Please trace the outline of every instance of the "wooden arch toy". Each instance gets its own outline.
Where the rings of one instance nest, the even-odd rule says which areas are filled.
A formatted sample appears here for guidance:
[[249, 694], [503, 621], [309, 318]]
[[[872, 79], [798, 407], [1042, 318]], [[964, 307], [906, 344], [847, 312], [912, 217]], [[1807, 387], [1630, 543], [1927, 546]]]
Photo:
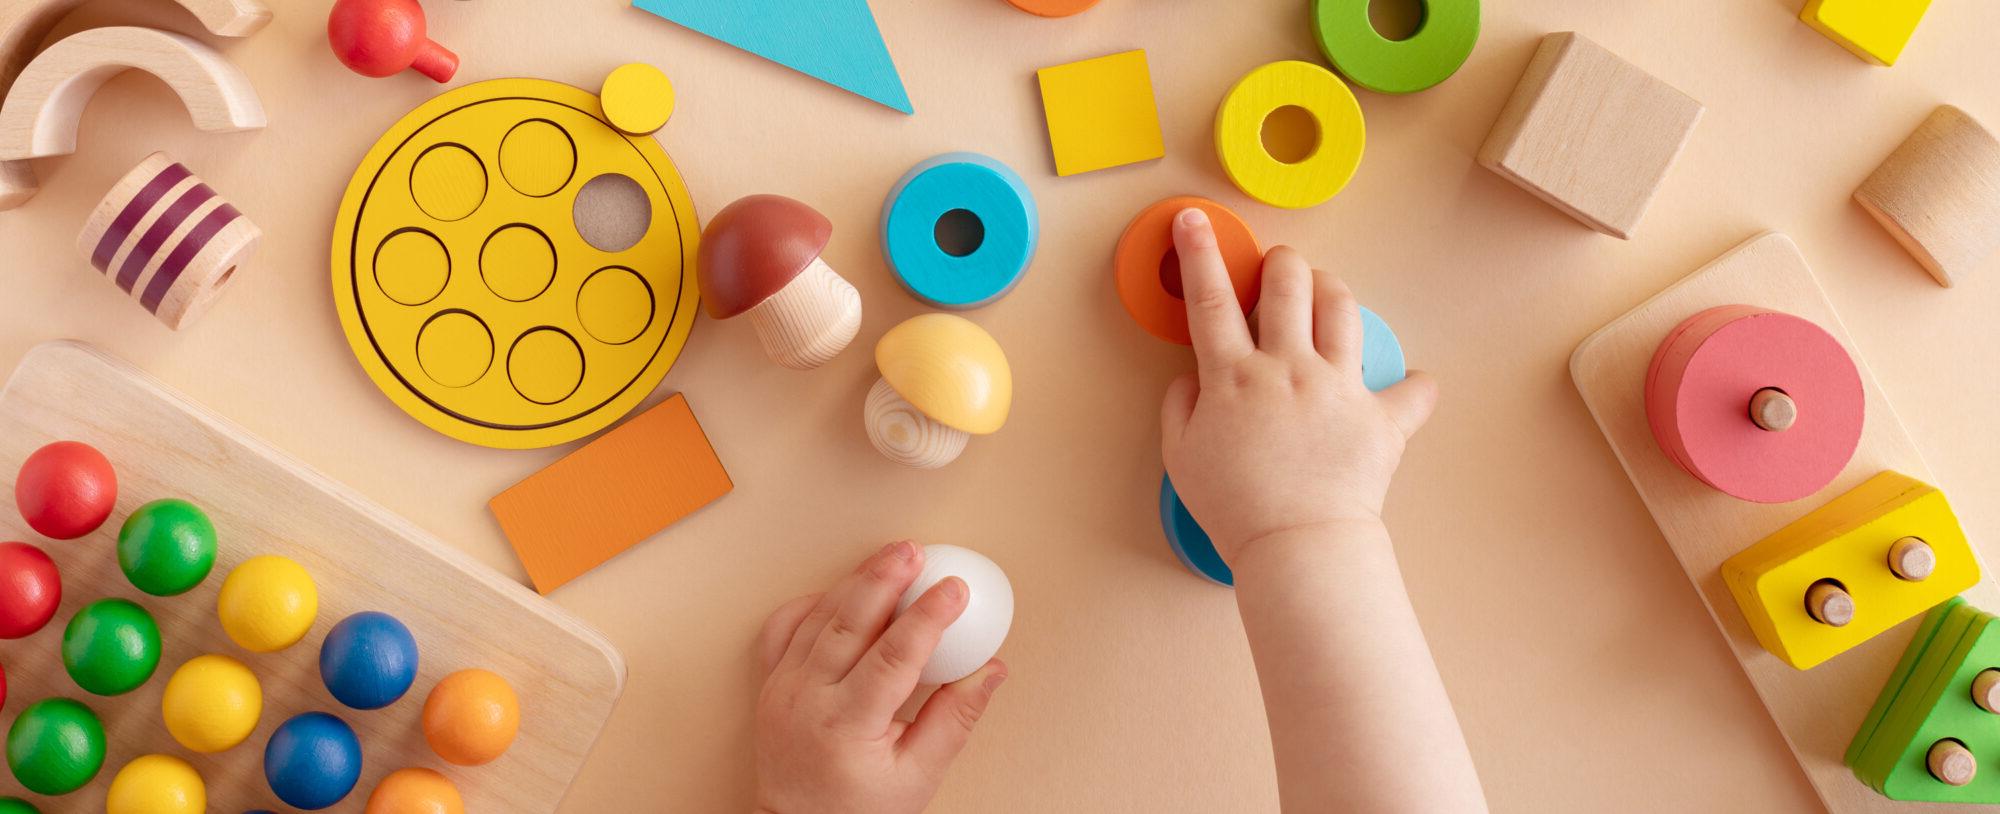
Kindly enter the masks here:
[[[35, 46], [44, 40], [59, 21], [83, 4], [86, 0], [12, 0], [0, 6], [0, 99], [4, 97], [33, 55]], [[271, 20], [272, 12], [258, 0], [174, 0], [177, 4], [187, 9], [207, 31], [218, 36], [243, 37], [261, 30]], [[0, 161], [0, 211], [16, 207], [34, 195], [39, 186], [31, 167], [25, 162]]]
[[197, 128], [208, 132], [232, 132], [264, 127], [265, 112], [247, 77], [220, 53], [192, 38], [138, 26], [89, 29], [59, 41], [30, 62], [13, 84], [0, 111], [0, 160], [17, 160], [73, 153], [77, 127], [85, 105], [104, 82], [128, 69], [144, 70], [162, 79], [180, 96]]

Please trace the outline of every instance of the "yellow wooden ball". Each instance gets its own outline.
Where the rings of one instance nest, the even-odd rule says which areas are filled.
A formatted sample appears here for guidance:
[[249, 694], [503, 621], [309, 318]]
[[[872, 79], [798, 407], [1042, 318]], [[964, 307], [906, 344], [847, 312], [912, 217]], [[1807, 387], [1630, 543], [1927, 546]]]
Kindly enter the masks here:
[[134, 759], [123, 767], [112, 780], [106, 799], [106, 814], [199, 814], [206, 810], [207, 800], [204, 782], [196, 770], [183, 759], [160, 754], [148, 754]]
[[222, 626], [231, 639], [247, 650], [258, 653], [272, 652], [286, 648], [303, 638], [315, 620], [318, 608], [317, 588], [305, 568], [289, 558], [267, 554], [247, 560], [231, 571], [220, 590], [217, 607]]
[[180, 744], [196, 753], [215, 753], [235, 747], [250, 735], [259, 721], [262, 703], [261, 686], [255, 675], [244, 664], [225, 656], [209, 654], [191, 659], [176, 670], [166, 685], [162, 699], [162, 713], [167, 729]]

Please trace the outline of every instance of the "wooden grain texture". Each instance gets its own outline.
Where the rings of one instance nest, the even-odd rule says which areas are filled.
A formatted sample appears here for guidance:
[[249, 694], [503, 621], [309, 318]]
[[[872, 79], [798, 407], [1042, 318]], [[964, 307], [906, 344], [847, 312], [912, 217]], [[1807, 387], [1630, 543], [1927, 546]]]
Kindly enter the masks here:
[[[565, 613], [410, 524], [301, 465], [115, 359], [84, 345], [52, 341], [29, 352], [0, 395], [0, 492], [10, 493], [17, 463], [46, 442], [69, 438], [94, 445], [111, 459], [121, 482], [118, 506], [107, 525], [81, 540], [53, 543], [33, 536], [10, 510], [0, 517], [0, 536], [33, 541], [47, 549], [63, 570], [64, 603], [49, 626], [7, 648], [8, 717], [36, 699], [56, 695], [80, 698], [102, 716], [110, 736], [105, 767], [89, 787], [59, 800], [30, 797], [46, 811], [102, 810], [106, 788], [119, 766], [143, 753], [160, 752], [188, 759], [205, 777], [212, 811], [278, 808], [262, 777], [261, 749], [279, 722], [309, 709], [333, 712], [356, 728], [365, 752], [361, 783], [338, 811], [356, 811], [376, 782], [395, 769], [415, 765], [438, 769], [455, 781], [473, 811], [546, 812], [555, 808], [605, 723], [624, 682], [624, 661], [606, 640]], [[182, 496], [204, 507], [217, 528], [220, 545], [215, 571], [199, 587], [176, 598], [143, 596], [123, 579], [112, 550], [117, 526], [131, 510], [149, 499]], [[129, 695], [106, 699], [84, 694], [64, 673], [57, 654], [62, 625], [81, 606], [106, 595], [129, 598], [151, 610], [163, 629], [163, 658], [152, 680]], [[411, 627], [421, 649], [421, 666], [411, 693], [385, 709], [369, 712], [348, 711], [331, 698], [317, 676], [317, 645], [334, 623], [361, 609], [390, 612]], [[173, 742], [159, 714], [166, 677], [189, 658], [212, 652], [236, 657], [256, 672], [263, 686], [264, 713], [250, 739], [216, 756], [191, 754]], [[259, 553], [288, 555], [308, 568], [320, 590], [320, 615], [301, 644], [270, 654], [248, 654], [228, 640], [215, 615], [217, 592], [228, 569]], [[488, 668], [507, 678], [520, 693], [523, 727], [510, 752], [476, 769], [450, 766], [431, 754], [418, 727], [424, 696], [442, 676], [467, 666]], [[0, 795], [22, 793], [11, 777], [3, 777]]]
[[[1782, 234], [1766, 233], [1750, 239], [1585, 339], [1571, 358], [1571, 374], [1580, 394], [1822, 801], [1833, 812], [1891, 811], [1908, 808], [1882, 797], [1855, 778], [1841, 758], [1910, 638], [1916, 621], [1906, 622], [1808, 671], [1795, 670], [1761, 647], [1730, 595], [1719, 568], [1724, 560], [1885, 468], [1934, 483], [1925, 464], [1792, 240]], [[1737, 500], [1704, 485], [1677, 468], [1652, 440], [1644, 413], [1643, 380], [1656, 345], [1682, 320], [1709, 307], [1741, 303], [1780, 311], [1819, 323], [1853, 354], [1866, 391], [1868, 419], [1855, 455], [1841, 475], [1815, 495], [1786, 504], [1758, 504]], [[2000, 607], [2000, 594], [1988, 580], [1963, 594], [1981, 608]], [[1972, 807], [1945, 807], [1925, 811], [1973, 811]]]
[[197, 320], [235, 279], [237, 270], [253, 256], [262, 237], [261, 228], [184, 166], [161, 152], [154, 152], [116, 182], [87, 217], [76, 244], [85, 261], [174, 331]]
[[1595, 230], [1622, 239], [1629, 239], [1669, 169], [1685, 146], [1704, 110], [1701, 103], [1576, 32], [1558, 32], [1546, 35], [1478, 153], [1478, 162]]
[[677, 394], [497, 495], [489, 504], [538, 589], [545, 594], [728, 493], [734, 487], [683, 395]]
[[1972, 272], [2000, 250], [2000, 139], [1960, 108], [1942, 104], [1863, 182], [1853, 195], [1857, 203], [1872, 216], [1943, 286], [1950, 287], [1955, 279]]
[[863, 317], [863, 302], [857, 290], [821, 259], [815, 258], [809, 266], [783, 288], [746, 313], [767, 357], [785, 367], [803, 371], [817, 368], [834, 358], [850, 344], [858, 332]]
[[218, 51], [190, 37], [143, 27], [118, 26], [86, 30], [60, 40], [29, 62], [8, 89], [4, 105], [0, 107], [0, 160], [16, 160], [74, 153], [76, 146], [76, 131], [85, 107], [102, 83], [127, 70], [143, 70], [161, 79], [179, 96], [196, 128], [208, 132], [232, 132], [262, 128], [267, 121], [263, 107], [247, 76]]

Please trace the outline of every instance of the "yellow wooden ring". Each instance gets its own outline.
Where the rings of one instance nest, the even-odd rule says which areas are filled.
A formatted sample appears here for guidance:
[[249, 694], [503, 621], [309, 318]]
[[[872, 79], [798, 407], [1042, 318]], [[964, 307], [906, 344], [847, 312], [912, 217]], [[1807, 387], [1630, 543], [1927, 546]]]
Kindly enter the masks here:
[[[1296, 209], [1319, 205], [1340, 192], [1352, 177], [1361, 159], [1365, 144], [1365, 122], [1354, 93], [1336, 76], [1318, 65], [1300, 61], [1278, 61], [1255, 68], [1232, 87], [1217, 110], [1215, 135], [1217, 150], [1225, 172], [1244, 193], [1270, 205]], [[1319, 139], [1311, 154], [1296, 163], [1285, 163], [1272, 156], [1263, 146], [1262, 129], [1269, 115], [1288, 105], [1304, 109], [1318, 125]]]

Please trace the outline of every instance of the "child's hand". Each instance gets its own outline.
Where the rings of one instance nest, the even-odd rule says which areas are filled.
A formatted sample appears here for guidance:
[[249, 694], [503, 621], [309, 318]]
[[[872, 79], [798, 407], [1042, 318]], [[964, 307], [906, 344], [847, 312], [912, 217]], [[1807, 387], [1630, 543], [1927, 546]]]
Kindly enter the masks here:
[[899, 597], [914, 581], [922, 568], [923, 548], [906, 541], [884, 546], [827, 593], [797, 598], [773, 612], [760, 635], [759, 651], [768, 674], [756, 710], [756, 805], [769, 814], [913, 814], [925, 809], [1007, 671], [996, 658], [965, 679], [937, 689], [909, 724], [893, 717], [917, 687], [919, 675], [946, 629], [967, 607], [967, 586], [956, 576], [937, 583], [891, 623]]
[[1176, 490], [1227, 562], [1263, 541], [1316, 537], [1310, 533], [1357, 521], [1379, 523], [1382, 504], [1407, 440], [1427, 421], [1437, 396], [1434, 381], [1420, 371], [1379, 394], [1368, 391], [1362, 379], [1362, 328], [1354, 297], [1334, 274], [1311, 269], [1297, 252], [1281, 245], [1265, 254], [1255, 340], [1232, 288], [1207, 216], [1196, 208], [1178, 213], [1173, 226], [1198, 372], [1181, 376], [1168, 388], [1163, 405], [1163, 456]]

